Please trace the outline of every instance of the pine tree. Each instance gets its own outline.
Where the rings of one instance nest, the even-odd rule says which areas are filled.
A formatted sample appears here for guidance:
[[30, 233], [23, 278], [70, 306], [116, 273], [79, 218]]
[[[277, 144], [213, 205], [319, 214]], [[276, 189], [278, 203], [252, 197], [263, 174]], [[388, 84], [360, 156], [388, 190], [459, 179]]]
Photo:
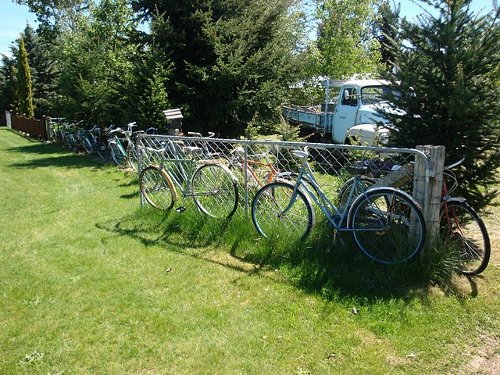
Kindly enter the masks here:
[[500, 81], [498, 13], [484, 16], [476, 16], [469, 9], [470, 0], [431, 1], [439, 12], [439, 16], [435, 17], [430, 14], [421, 17], [418, 25], [403, 21], [400, 39], [402, 43], [392, 43], [397, 73], [391, 79], [393, 87], [398, 94], [388, 98], [399, 111], [385, 112], [396, 128], [391, 134], [391, 143], [400, 147], [413, 147], [419, 144], [444, 145], [446, 149], [446, 159], [449, 164], [465, 156], [465, 163], [458, 171], [459, 190], [454, 193], [463, 196], [477, 208], [485, 207], [495, 196], [497, 192], [490, 189], [498, 182], [497, 171], [500, 164], [500, 143], [498, 85]]
[[175, 107], [181, 107], [185, 115], [184, 126], [188, 129], [205, 132], [209, 130], [229, 136], [243, 135], [248, 123], [253, 120], [262, 123], [276, 115], [275, 108], [279, 107], [290, 83], [296, 81], [299, 61], [294, 53], [297, 31], [295, 20], [290, 11], [295, 0], [276, 0], [272, 2], [265, 0], [244, 1], [238, 0], [189, 0], [183, 1], [165, 0], [160, 2], [147, 0], [133, 0], [135, 10], [151, 18], [157, 12], [164, 21], [163, 26], [156, 33], [154, 42], [172, 62], [171, 84], [167, 86], [169, 98]]
[[146, 87], [137, 104], [137, 122], [144, 128], [151, 127], [156, 127], [161, 134], [166, 134], [166, 121], [162, 111], [170, 108], [170, 104], [168, 100], [167, 93], [165, 87], [165, 83], [168, 77], [168, 71], [157, 61], [151, 77], [146, 78]]
[[400, 20], [399, 21], [400, 9], [400, 4], [397, 5], [395, 9], [392, 9], [391, 5], [388, 0], [384, 0], [378, 8], [378, 13], [375, 19], [374, 26], [374, 37], [378, 40], [381, 60], [387, 70], [391, 70], [394, 58], [391, 51], [390, 45], [390, 41], [396, 39]]
[[[0, 72], [0, 110], [15, 110], [16, 104], [16, 74], [15, 69], [16, 63], [16, 59], [3, 54], [1, 61]], [[17, 53], [13, 54], [14, 57]]]
[[34, 114], [33, 95], [31, 73], [28, 58], [28, 54], [26, 50], [23, 36], [20, 37], [19, 44], [19, 51], [17, 65], [17, 90], [16, 90], [18, 106], [17, 107], [20, 114], [25, 115], [29, 118], [33, 118]]

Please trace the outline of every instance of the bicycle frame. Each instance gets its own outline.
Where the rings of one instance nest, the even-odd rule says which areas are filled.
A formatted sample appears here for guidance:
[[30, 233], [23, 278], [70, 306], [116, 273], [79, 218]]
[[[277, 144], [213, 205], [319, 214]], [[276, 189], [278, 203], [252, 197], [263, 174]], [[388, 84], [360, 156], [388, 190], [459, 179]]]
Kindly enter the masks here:
[[[253, 180], [258, 187], [261, 187], [268, 183], [272, 182], [277, 178], [286, 176], [286, 174], [281, 175], [271, 162], [270, 163], [252, 159], [248, 159], [242, 158], [239, 154], [230, 160], [230, 164], [234, 166], [242, 171], [245, 179], [244, 184], [248, 184], [249, 180]], [[264, 182], [260, 179], [255, 170], [255, 167], [264, 167], [267, 171]]]
[[[334, 228], [336, 230], [345, 232], [360, 231], [359, 228], [353, 229], [348, 226], [347, 220], [350, 208], [350, 204], [346, 204], [342, 211], [324, 194], [315, 178], [314, 177], [313, 172], [307, 160], [307, 153], [298, 151], [295, 151], [296, 155], [302, 157], [302, 162], [297, 179], [294, 185], [292, 196], [288, 205], [283, 211], [283, 215], [293, 206], [299, 189], [306, 192], [308, 197], [312, 199]], [[348, 198], [348, 203], [353, 202], [354, 198], [354, 193], [357, 187], [360, 187], [363, 195], [366, 196], [366, 191], [357, 174], [355, 177], [355, 182], [352, 186]], [[318, 199], [316, 196], [303, 181], [304, 177], [312, 184], [319, 197]], [[372, 228], [370, 229], [362, 229], [365, 230], [380, 230], [376, 228]], [[332, 211], [335, 213], [332, 215]]]

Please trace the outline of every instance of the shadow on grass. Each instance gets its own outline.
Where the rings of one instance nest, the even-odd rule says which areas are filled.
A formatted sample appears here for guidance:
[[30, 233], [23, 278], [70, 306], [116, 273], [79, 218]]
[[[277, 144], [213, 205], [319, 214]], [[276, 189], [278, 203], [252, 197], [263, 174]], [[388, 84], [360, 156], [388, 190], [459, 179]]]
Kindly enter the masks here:
[[[433, 250], [425, 253], [420, 258], [408, 263], [389, 266], [374, 262], [361, 253], [351, 241], [349, 236], [344, 235], [334, 243], [333, 235], [324, 223], [318, 223], [310, 240], [293, 244], [288, 242], [260, 239], [248, 219], [240, 210], [229, 222], [213, 220], [198, 213], [193, 206], [181, 214], [174, 210], [163, 212], [147, 208], [140, 209], [130, 215], [96, 225], [100, 229], [134, 238], [146, 246], [160, 246], [172, 251], [219, 264], [248, 275], [276, 269], [281, 270], [280, 275], [285, 275], [285, 280], [308, 293], [320, 296], [326, 300], [341, 298], [353, 299], [368, 304], [378, 300], [396, 298], [407, 302], [416, 297], [425, 303], [430, 287], [438, 287], [445, 293], [465, 298], [465, 292], [453, 284], [451, 268], [445, 263], [447, 257]], [[222, 255], [214, 256], [214, 248], [226, 249], [227, 258]]]
[[25, 154], [37, 154], [34, 158], [28, 161], [10, 164], [11, 167], [16, 168], [30, 168], [49, 167], [51, 166], [65, 168], [82, 168], [87, 167], [102, 168], [105, 164], [104, 162], [96, 158], [91, 157], [87, 155], [81, 155], [73, 153], [57, 145], [51, 144], [46, 144], [38, 142], [33, 142], [32, 144], [23, 146], [15, 147], [8, 149], [9, 152], [15, 152]]

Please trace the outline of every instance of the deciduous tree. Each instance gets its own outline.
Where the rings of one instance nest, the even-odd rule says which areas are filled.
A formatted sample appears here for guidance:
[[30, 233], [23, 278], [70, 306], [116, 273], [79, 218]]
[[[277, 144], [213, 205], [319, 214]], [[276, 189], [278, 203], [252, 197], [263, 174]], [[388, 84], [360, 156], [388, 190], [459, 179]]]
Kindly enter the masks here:
[[380, 56], [378, 40], [372, 35], [371, 26], [375, 17], [375, 0], [317, 0], [316, 4], [318, 23], [318, 36], [317, 40], [318, 54], [316, 58], [316, 75], [337, 79], [347, 79], [356, 74], [375, 73], [379, 67]]

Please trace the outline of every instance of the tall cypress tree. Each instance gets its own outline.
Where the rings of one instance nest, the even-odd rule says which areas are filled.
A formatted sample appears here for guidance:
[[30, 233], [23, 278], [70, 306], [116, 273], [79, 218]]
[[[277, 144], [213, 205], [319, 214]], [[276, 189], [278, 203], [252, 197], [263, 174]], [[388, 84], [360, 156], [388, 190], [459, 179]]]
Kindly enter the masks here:
[[23, 36], [20, 37], [19, 44], [19, 51], [17, 65], [17, 87], [16, 94], [17, 92], [18, 110], [20, 113], [25, 115], [29, 118], [34, 118], [34, 110], [32, 84], [31, 73], [28, 58], [28, 54], [26, 50]]
[[53, 47], [46, 43], [31, 26], [27, 25], [23, 33], [25, 45], [28, 55], [30, 69], [32, 76], [33, 99], [35, 108], [35, 116], [40, 118], [41, 116], [50, 114], [54, 115], [53, 110], [54, 104], [58, 95], [58, 91], [56, 79], [57, 77], [57, 61], [50, 55]]
[[497, 192], [490, 189], [498, 182], [497, 171], [500, 166], [500, 142], [498, 86], [500, 79], [500, 31], [498, 23], [498, 13], [479, 17], [469, 10], [470, 0], [428, 0], [440, 13], [435, 17], [430, 14], [420, 17], [418, 25], [403, 21], [400, 39], [403, 43], [393, 43], [393, 52], [395, 57], [396, 73], [391, 79], [394, 87], [399, 94], [388, 99], [401, 111], [386, 112], [386, 116], [390, 118], [396, 129], [390, 133], [393, 146], [410, 147], [420, 144], [445, 145], [447, 162], [453, 162], [465, 156], [463, 168], [457, 169], [459, 188], [456, 194], [464, 196], [477, 208], [482, 208], [494, 198]]

